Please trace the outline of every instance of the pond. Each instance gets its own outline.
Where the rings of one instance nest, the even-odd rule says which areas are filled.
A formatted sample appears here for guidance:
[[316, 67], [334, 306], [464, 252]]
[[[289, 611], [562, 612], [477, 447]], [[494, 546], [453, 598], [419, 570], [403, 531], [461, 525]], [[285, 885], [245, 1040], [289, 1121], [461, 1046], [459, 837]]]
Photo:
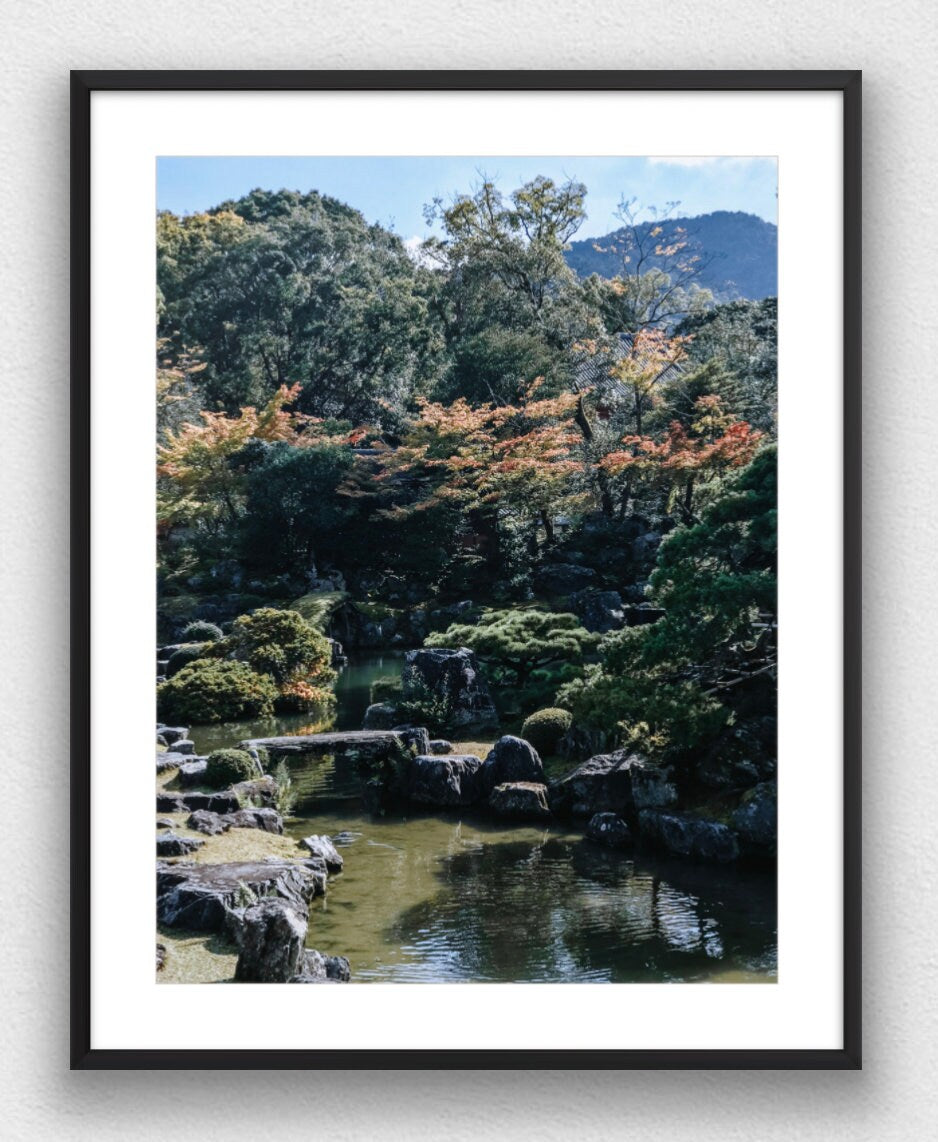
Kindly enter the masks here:
[[[341, 849], [346, 869], [331, 879], [326, 897], [313, 903], [308, 942], [324, 953], [348, 955], [356, 982], [601, 982], [771, 982], [777, 977], [775, 870], [712, 867], [610, 851], [584, 840], [581, 832], [562, 827], [505, 826], [468, 815], [422, 814], [376, 819], [362, 812], [354, 788], [338, 779], [331, 761], [297, 761], [291, 771], [298, 797], [295, 817], [286, 822], [286, 832], [299, 839], [312, 833], [349, 834]], [[334, 725], [337, 729], [359, 729], [373, 679], [400, 673], [400, 654], [358, 656], [339, 677]], [[251, 736], [299, 732], [311, 724], [308, 715], [263, 722], [191, 729], [199, 753]]]

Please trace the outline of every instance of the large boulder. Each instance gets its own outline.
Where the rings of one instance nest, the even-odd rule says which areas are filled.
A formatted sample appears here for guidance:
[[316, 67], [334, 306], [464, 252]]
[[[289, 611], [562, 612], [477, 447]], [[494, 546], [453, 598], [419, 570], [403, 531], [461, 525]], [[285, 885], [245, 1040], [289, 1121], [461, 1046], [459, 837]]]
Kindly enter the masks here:
[[591, 817], [600, 812], [612, 812], [631, 819], [642, 809], [672, 806], [677, 801], [677, 792], [670, 780], [670, 772], [655, 765], [640, 754], [621, 750], [608, 754], [602, 754], [592, 757], [550, 785], [551, 810], [560, 815]]
[[362, 724], [363, 729], [370, 730], [386, 730], [391, 729], [400, 721], [400, 713], [398, 707], [392, 703], [372, 703], [366, 710]]
[[283, 835], [283, 818], [275, 809], [268, 807], [247, 807], [228, 814], [224, 817], [230, 822], [232, 828], [241, 828], [256, 829], [276, 835]]
[[181, 837], [170, 831], [158, 834], [156, 838], [156, 855], [163, 858], [186, 856], [200, 848], [206, 842], [197, 838]]
[[248, 751], [266, 749], [271, 765], [282, 758], [334, 756], [336, 764], [361, 763], [366, 766], [371, 763], [379, 763], [399, 755], [403, 744], [400, 735], [390, 730], [359, 730], [251, 739], [240, 742], [238, 748]]
[[731, 823], [746, 847], [770, 851], [774, 851], [777, 841], [777, 786], [775, 781], [761, 783], [743, 794], [739, 805], [732, 815]]
[[235, 795], [241, 804], [251, 803], [266, 807], [276, 807], [279, 791], [276, 780], [270, 776], [246, 780], [232, 785], [230, 792]]
[[719, 863], [729, 863], [739, 858], [739, 847], [736, 835], [733, 830], [723, 823], [707, 819], [650, 809], [639, 812], [639, 830], [644, 839], [674, 855]]
[[425, 727], [409, 725], [397, 725], [392, 728], [398, 733], [404, 746], [409, 749], [416, 755], [430, 754], [430, 740], [428, 731]]
[[186, 827], [192, 830], [212, 836], [222, 834], [230, 829], [231, 823], [227, 816], [203, 810], [197, 810], [189, 816], [186, 822]]
[[168, 747], [172, 747], [174, 743], [183, 740], [188, 740], [189, 728], [180, 726], [172, 727], [162, 725], [158, 725], [158, 736], [162, 738], [165, 743]]
[[281, 899], [264, 899], [232, 915], [229, 920], [229, 929], [235, 937], [239, 950], [234, 979], [239, 982], [287, 982], [296, 974], [304, 948], [309, 916], [305, 907], [301, 910]]
[[330, 837], [323, 835], [312, 835], [303, 839], [300, 844], [314, 856], [319, 857], [325, 862], [327, 869], [331, 872], [337, 872], [342, 870], [344, 863], [342, 856], [338, 853]]
[[429, 753], [435, 755], [445, 755], [452, 753], [452, 743], [445, 739], [432, 739], [429, 743]]
[[510, 735], [503, 735], [493, 746], [485, 760], [480, 779], [483, 792], [487, 794], [499, 784], [522, 782], [544, 784], [546, 780], [542, 761], [538, 753], [530, 743], [521, 738]]
[[207, 758], [194, 758], [186, 761], [179, 766], [178, 780], [181, 786], [188, 788], [204, 784], [207, 768]]
[[224, 814], [219, 814], [204, 810], [199, 810], [191, 814], [186, 823], [188, 828], [210, 835], [217, 835], [232, 828], [244, 828], [257, 829], [281, 836], [283, 832], [283, 819], [273, 808], [247, 808]]
[[545, 564], [536, 574], [534, 584], [537, 591], [548, 596], [568, 596], [588, 588], [596, 578], [596, 572], [591, 568], [571, 563]]
[[343, 956], [327, 956], [313, 949], [305, 949], [300, 958], [297, 974], [290, 978], [289, 982], [303, 984], [348, 982], [350, 978], [350, 967], [348, 959]]
[[496, 725], [498, 720], [496, 709], [487, 685], [481, 674], [474, 652], [466, 648], [450, 649], [427, 648], [407, 652], [402, 673], [402, 696], [405, 703], [423, 703], [431, 702], [444, 711], [447, 726], [453, 730], [471, 727], [479, 729]]
[[156, 795], [156, 813], [191, 812], [202, 809], [217, 813], [227, 813], [239, 811], [240, 804], [237, 796], [232, 792], [205, 793], [197, 792], [180, 793], [164, 792]]
[[619, 629], [625, 625], [625, 615], [623, 599], [617, 591], [607, 590], [587, 589], [570, 595], [569, 602], [571, 610], [579, 617], [584, 628], [591, 632], [606, 633]]
[[471, 805], [479, 795], [478, 777], [483, 764], [480, 758], [472, 755], [420, 755], [415, 758], [409, 769], [408, 798], [415, 803], [444, 808]]
[[551, 815], [547, 797], [547, 786], [541, 783], [523, 782], [504, 783], [496, 785], [489, 795], [489, 806], [496, 815], [513, 819], [537, 821], [548, 820]]
[[324, 894], [327, 878], [326, 864], [320, 857], [299, 861], [275, 860], [218, 864], [157, 865], [157, 921], [162, 925], [199, 932], [225, 932], [231, 912], [256, 902], [257, 897], [280, 897], [301, 913], [311, 899]]
[[195, 743], [188, 739], [177, 739], [172, 745], [173, 752], [184, 755], [188, 757], [195, 755]]

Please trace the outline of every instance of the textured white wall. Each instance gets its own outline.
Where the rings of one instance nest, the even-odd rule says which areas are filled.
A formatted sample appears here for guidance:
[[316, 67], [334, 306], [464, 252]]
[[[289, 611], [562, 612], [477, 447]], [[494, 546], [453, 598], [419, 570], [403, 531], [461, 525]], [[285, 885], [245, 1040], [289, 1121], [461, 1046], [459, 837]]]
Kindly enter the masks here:
[[[674, 0], [667, 6], [527, 0], [321, 2], [317, 0], [219, 0], [25, 5], [2, 0], [3, 62], [0, 83], [2, 431], [2, 681], [4, 800], [0, 1001], [3, 1006], [0, 1137], [153, 1140], [181, 1133], [202, 1139], [312, 1137], [350, 1139], [602, 1139], [619, 1135], [709, 1139], [903, 1139], [924, 1136], [938, 1109], [931, 1064], [936, 1033], [936, 796], [934, 706], [935, 567], [938, 557], [934, 306], [936, 140], [934, 63], [938, 28], [928, 2], [724, 0], [720, 5]], [[865, 82], [866, 766], [866, 1069], [862, 1074], [348, 1074], [69, 1074], [66, 1068], [67, 934], [66, 571], [67, 295], [67, 72], [69, 68], [621, 68], [864, 68]]]

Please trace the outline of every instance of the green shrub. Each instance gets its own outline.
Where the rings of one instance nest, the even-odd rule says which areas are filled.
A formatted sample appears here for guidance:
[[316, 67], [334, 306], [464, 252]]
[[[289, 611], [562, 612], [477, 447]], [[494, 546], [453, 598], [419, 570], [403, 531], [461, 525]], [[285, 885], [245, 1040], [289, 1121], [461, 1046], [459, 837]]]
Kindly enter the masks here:
[[211, 648], [211, 654], [244, 662], [257, 672], [270, 676], [278, 689], [277, 708], [285, 711], [314, 709], [333, 700], [332, 684], [337, 676], [331, 667], [332, 649], [330, 641], [298, 612], [267, 607], [238, 617], [234, 622], [230, 633]]
[[402, 694], [402, 682], [399, 676], [379, 677], [372, 682], [370, 690], [370, 703], [379, 703], [399, 701]]
[[206, 784], [213, 788], [224, 788], [241, 781], [249, 780], [258, 776], [253, 758], [245, 751], [237, 749], [221, 749], [212, 752], [208, 757], [204, 780]]
[[182, 632], [182, 639], [187, 642], [214, 642], [219, 640], [224, 636], [221, 628], [215, 624], [205, 621], [197, 620], [188, 624]]
[[197, 724], [270, 717], [278, 695], [276, 686], [269, 677], [257, 673], [242, 662], [211, 659], [197, 659], [157, 688], [158, 711], [162, 718], [185, 724]]
[[550, 754], [555, 753], [559, 740], [570, 728], [573, 720], [570, 712], [561, 708], [549, 707], [538, 711], [529, 716], [522, 725], [521, 736], [537, 749], [539, 753]]
[[180, 646], [169, 658], [166, 669], [166, 677], [171, 678], [180, 672], [183, 668], [201, 657], [207, 644], [202, 642], [191, 642]]

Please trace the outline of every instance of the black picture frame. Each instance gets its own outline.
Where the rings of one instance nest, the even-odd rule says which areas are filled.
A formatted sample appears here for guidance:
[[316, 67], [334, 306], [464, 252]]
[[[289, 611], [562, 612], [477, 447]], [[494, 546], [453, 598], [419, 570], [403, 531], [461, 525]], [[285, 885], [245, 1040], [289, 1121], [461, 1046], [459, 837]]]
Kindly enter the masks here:
[[[859, 1069], [861, 1065], [861, 883], [860, 875], [861, 773], [860, 555], [861, 551], [861, 73], [857, 71], [165, 71], [78, 71], [71, 72], [71, 581], [71, 1017], [70, 1052], [72, 1070], [145, 1069], [569, 1069]], [[91, 97], [95, 91], [308, 91], [637, 91], [764, 92], [837, 91], [843, 96], [843, 443], [843, 791], [843, 1045], [840, 1049], [512, 1050], [237, 1050], [91, 1049], [90, 684], [91, 361], [90, 312], [91, 230]]]

